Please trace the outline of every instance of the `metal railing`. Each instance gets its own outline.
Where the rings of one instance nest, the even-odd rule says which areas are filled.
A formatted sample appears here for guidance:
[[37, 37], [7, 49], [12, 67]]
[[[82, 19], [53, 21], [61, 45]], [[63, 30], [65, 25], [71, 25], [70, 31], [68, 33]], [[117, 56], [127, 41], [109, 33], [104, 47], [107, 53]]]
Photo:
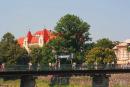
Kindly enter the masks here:
[[0, 68], [0, 71], [58, 71], [63, 70], [61, 71], [65, 71], [69, 70], [67, 71], [72, 70], [106, 70], [121, 69], [130, 69], [130, 65], [126, 65], [112, 64], [101, 64], [97, 65], [91, 64], [75, 64], [77, 65], [69, 64], [63, 64], [50, 66], [48, 65], [44, 65], [42, 64], [38, 66], [36, 65], [29, 66], [27, 65], [5, 65], [5, 67], [4, 68]]

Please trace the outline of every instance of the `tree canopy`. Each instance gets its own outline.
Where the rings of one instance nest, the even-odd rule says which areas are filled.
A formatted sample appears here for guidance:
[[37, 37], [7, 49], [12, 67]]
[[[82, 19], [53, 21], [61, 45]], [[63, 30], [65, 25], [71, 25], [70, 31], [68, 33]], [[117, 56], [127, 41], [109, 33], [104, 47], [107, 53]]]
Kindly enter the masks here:
[[15, 41], [15, 37], [10, 33], [8, 31], [5, 35], [4, 33], [4, 37], [3, 35], [1, 42], [0, 43], [0, 60], [3, 62], [10, 64], [16, 64], [18, 59], [24, 57], [22, 56], [27, 55], [27, 51], [19, 46], [16, 40]]
[[55, 56], [62, 52], [64, 50], [66, 50], [64, 47], [65, 42], [64, 41], [62, 38], [57, 36], [58, 37], [54, 39], [49, 42], [42, 47], [42, 53], [41, 51], [42, 56], [41, 63], [44, 64], [51, 62], [51, 63], [55, 63], [56, 61], [56, 60]]
[[107, 38], [103, 38], [98, 40], [96, 40], [98, 41], [94, 44], [92, 49], [88, 52], [86, 52], [85, 58], [87, 63], [91, 63], [94, 64], [92, 63], [102, 64], [111, 63], [116, 61], [116, 57], [114, 52], [112, 48], [113, 48], [115, 44], [110, 40]]
[[115, 44], [110, 40], [107, 38], [103, 38], [98, 40], [97, 41], [95, 45], [97, 47], [108, 48], [112, 49], [113, 48]]
[[89, 24], [85, 22], [77, 16], [69, 14], [66, 15], [62, 17], [61, 18], [58, 22], [55, 28], [55, 31], [60, 34], [60, 36], [66, 40], [66, 42], [65, 47], [68, 48], [72, 48], [75, 50], [73, 51], [77, 51], [81, 52], [84, 48], [85, 42], [90, 40], [89, 34], [90, 36], [89, 30], [90, 26]]
[[31, 52], [29, 53], [30, 57], [29, 61], [30, 60], [33, 64], [41, 63], [40, 62], [42, 59], [42, 48], [38, 47], [31, 47]]
[[81, 62], [85, 61], [84, 60], [84, 53], [82, 53], [86, 51], [86, 47], [88, 47], [85, 45], [89, 45], [87, 43], [87, 41], [89, 41], [92, 39], [89, 37], [90, 33], [89, 32], [90, 26], [89, 24], [81, 19], [77, 16], [69, 14], [64, 15], [66, 16], [61, 17], [61, 18], [57, 23], [56, 27], [55, 28], [56, 33], [58, 33], [60, 37], [64, 40], [64, 44], [65, 43], [63, 47], [68, 51], [72, 52], [72, 54], [73, 52], [75, 56], [74, 61], [78, 63]]
[[112, 49], [106, 48], [96, 47], [92, 49], [88, 52], [90, 53], [86, 53], [86, 62], [90, 64], [95, 64], [93, 63], [102, 64], [111, 63], [116, 61], [116, 57], [114, 51]]
[[10, 33], [9, 32], [5, 34], [4, 35], [1, 40], [0, 43], [0, 61], [3, 61], [9, 64], [17, 64], [15, 63], [22, 64], [26, 64], [31, 58], [32, 63], [38, 63], [47, 64], [50, 62], [52, 63], [56, 61], [55, 56], [61, 53], [67, 52], [70, 53], [74, 53], [74, 57], [73, 61], [77, 63], [81, 63], [85, 61], [88, 63], [108, 63], [115, 62], [116, 58], [114, 53], [112, 49], [117, 42], [113, 42], [107, 38], [105, 38], [99, 39], [96, 43], [92, 43], [88, 42], [91, 41], [89, 30], [90, 29], [90, 25], [86, 22], [79, 18], [78, 16], [70, 14], [66, 14], [65, 16], [61, 17], [54, 29], [56, 31], [53, 31], [57, 34], [57, 38], [56, 38], [45, 44], [44, 44], [42, 48], [33, 48], [32, 47], [31, 52], [29, 55], [27, 52], [24, 48], [22, 48], [18, 45], [17, 41], [14, 36]]

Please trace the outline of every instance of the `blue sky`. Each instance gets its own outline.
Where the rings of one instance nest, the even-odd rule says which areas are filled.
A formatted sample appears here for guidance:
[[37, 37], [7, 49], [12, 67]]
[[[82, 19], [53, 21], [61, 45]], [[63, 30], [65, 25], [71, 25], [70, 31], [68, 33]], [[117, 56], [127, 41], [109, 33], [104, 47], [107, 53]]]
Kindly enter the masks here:
[[57, 21], [63, 16], [68, 13], [77, 15], [78, 16], [89, 24], [91, 25], [90, 32], [93, 39], [93, 41], [95, 41], [101, 38], [108, 38], [114, 41], [122, 41], [126, 39], [130, 38], [130, 0], [0, 0], [0, 37], [1, 37], [7, 32], [11, 32], [17, 38], [21, 36], [25, 36], [28, 31], [29, 30], [33, 32], [34, 32], [43, 28], [53, 29], [56, 25]]

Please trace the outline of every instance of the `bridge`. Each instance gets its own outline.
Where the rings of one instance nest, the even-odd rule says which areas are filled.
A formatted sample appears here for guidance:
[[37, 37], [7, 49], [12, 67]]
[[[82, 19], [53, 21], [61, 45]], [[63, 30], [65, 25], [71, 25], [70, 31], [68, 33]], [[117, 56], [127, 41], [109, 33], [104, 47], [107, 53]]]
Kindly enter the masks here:
[[[3, 70], [3, 68], [0, 69], [0, 76], [19, 76], [21, 79], [21, 83], [20, 87], [35, 87], [35, 80], [34, 76], [39, 76], [43, 75], [41, 76], [52, 75], [63, 76], [80, 75], [87, 75], [92, 77], [92, 83], [93, 87], [108, 87], [109, 85], [108, 86], [109, 80], [109, 78], [111, 74], [126, 73], [130, 73], [130, 66], [128, 65], [107, 64], [105, 65], [78, 65], [72, 66], [74, 65], [64, 64], [66, 65], [55, 66], [43, 65], [39, 65], [41, 66], [34, 65], [29, 68], [29, 66], [27, 65], [6, 65]], [[100, 83], [99, 81], [100, 79]]]

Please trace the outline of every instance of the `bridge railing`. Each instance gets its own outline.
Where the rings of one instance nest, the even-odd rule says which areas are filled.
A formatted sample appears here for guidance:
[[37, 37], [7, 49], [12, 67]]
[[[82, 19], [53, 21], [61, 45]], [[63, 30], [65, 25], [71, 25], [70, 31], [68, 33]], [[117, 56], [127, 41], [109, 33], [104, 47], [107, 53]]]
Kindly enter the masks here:
[[39, 65], [32, 65], [29, 69], [29, 66], [27, 65], [5, 65], [5, 68], [4, 69], [0, 69], [0, 71], [48, 71], [63, 70], [63, 71], [66, 70], [100, 70], [115, 69], [130, 69], [130, 65], [126, 65], [112, 64], [101, 64], [97, 65], [93, 64], [75, 64], [77, 65], [69, 64], [63, 64], [52, 66], [41, 64], [42, 65], [37, 66]]
[[6, 65], [4, 70], [7, 71], [27, 71], [28, 69], [28, 65]]

